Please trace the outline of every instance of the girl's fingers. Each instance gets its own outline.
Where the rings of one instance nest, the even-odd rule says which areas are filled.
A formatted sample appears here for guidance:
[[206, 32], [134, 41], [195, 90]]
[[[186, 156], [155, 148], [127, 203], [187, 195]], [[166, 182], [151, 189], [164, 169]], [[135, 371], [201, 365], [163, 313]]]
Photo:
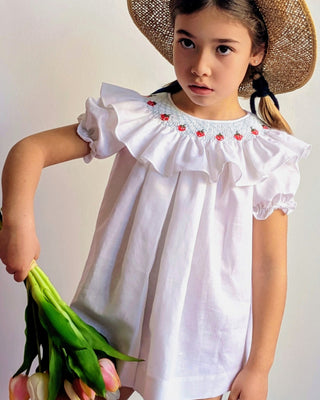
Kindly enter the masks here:
[[228, 400], [240, 400], [240, 391], [236, 389], [231, 389], [230, 396], [229, 394]]
[[17, 259], [16, 259], [11, 262], [8, 260], [3, 259], [2, 262], [5, 266], [6, 271], [10, 274], [14, 276], [14, 280], [18, 282], [20, 282], [24, 280], [27, 276], [31, 268], [31, 264], [32, 258], [30, 262], [28, 257], [28, 261], [24, 261], [24, 260], [19, 261], [17, 256]]
[[19, 270], [17, 271], [16, 269], [6, 266], [6, 271], [10, 274], [14, 276], [14, 280], [17, 282], [21, 282], [27, 277], [29, 270]]
[[10, 274], [14, 274], [15, 272], [15, 270], [14, 269], [9, 267], [10, 266], [6, 266], [6, 271]]
[[15, 273], [14, 276], [14, 280], [17, 282], [21, 282], [25, 280], [27, 278], [28, 272], [26, 273], [17, 272], [19, 273]]

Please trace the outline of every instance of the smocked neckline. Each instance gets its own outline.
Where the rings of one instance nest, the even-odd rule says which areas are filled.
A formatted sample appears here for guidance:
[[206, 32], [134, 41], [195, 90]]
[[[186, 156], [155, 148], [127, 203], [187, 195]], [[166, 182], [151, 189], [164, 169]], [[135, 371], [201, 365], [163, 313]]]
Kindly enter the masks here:
[[264, 130], [269, 129], [262, 121], [253, 114], [248, 112], [244, 116], [234, 120], [210, 120], [195, 117], [179, 109], [174, 103], [169, 93], [157, 93], [145, 98], [145, 104], [147, 109], [155, 120], [164, 128], [175, 132], [182, 136], [191, 138], [202, 143], [216, 142], [223, 143], [237, 143], [251, 141], [261, 134]]
[[230, 124], [238, 122], [241, 122], [250, 116], [249, 112], [245, 110], [242, 110], [246, 113], [244, 116], [234, 119], [223, 120], [215, 119], [209, 119], [198, 117], [195, 116], [179, 108], [174, 102], [172, 98], [172, 94], [170, 93], [166, 93], [167, 95], [167, 100], [176, 112], [186, 116], [189, 118], [192, 118], [196, 120], [208, 123], [217, 124]]

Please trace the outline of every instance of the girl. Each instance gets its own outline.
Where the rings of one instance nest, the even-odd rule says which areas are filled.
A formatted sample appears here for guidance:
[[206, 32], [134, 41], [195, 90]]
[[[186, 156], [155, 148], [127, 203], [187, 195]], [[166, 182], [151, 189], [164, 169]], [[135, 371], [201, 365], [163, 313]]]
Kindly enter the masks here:
[[[304, 2], [296, 0], [165, 1], [130, 0], [129, 8], [135, 23], [163, 55], [174, 64], [177, 81], [152, 96], [144, 97], [130, 90], [103, 84], [100, 99], [87, 99], [85, 114], [80, 116], [79, 124], [44, 132], [22, 140], [10, 152], [3, 171], [3, 229], [0, 234], [0, 258], [18, 282], [26, 278], [31, 260], [38, 257], [39, 247], [33, 216], [33, 200], [42, 167], [81, 157], [88, 161], [118, 153], [114, 165], [101, 207], [89, 256], [73, 305], [74, 309], [90, 323], [96, 326], [120, 350], [146, 360], [140, 364], [127, 363], [118, 366], [123, 384], [137, 389], [146, 400], [189, 399], [218, 399], [230, 389], [230, 400], [266, 400], [268, 376], [272, 364], [284, 306], [286, 285], [286, 242], [287, 214], [295, 208], [294, 196], [299, 182], [298, 160], [309, 152], [308, 145], [288, 134], [289, 127], [278, 111], [274, 93], [290, 91], [302, 86], [312, 76], [315, 60], [315, 36], [312, 21]], [[251, 103], [255, 112], [255, 97], [262, 96], [261, 105], [262, 121], [240, 107], [238, 95], [247, 96], [253, 92], [252, 83], [255, 89]]]

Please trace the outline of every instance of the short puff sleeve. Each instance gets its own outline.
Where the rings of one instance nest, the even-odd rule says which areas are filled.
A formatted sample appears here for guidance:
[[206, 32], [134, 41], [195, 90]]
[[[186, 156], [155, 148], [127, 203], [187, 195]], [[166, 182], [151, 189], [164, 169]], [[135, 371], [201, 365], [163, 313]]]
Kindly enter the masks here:
[[124, 144], [117, 139], [114, 133], [118, 122], [116, 113], [111, 105], [105, 105], [101, 97], [97, 100], [89, 97], [86, 102], [86, 112], [78, 117], [79, 125], [77, 131], [78, 135], [85, 141], [89, 143], [90, 149], [90, 153], [84, 157], [84, 161], [88, 163], [95, 157], [98, 158], [105, 158], [120, 151]]
[[265, 179], [258, 183], [254, 186], [253, 201], [253, 214], [256, 219], [263, 220], [270, 216], [275, 209], [280, 209], [286, 214], [288, 214], [296, 208], [296, 204], [294, 197], [300, 182], [300, 174], [298, 164], [298, 162], [289, 161], [279, 167], [274, 171]]

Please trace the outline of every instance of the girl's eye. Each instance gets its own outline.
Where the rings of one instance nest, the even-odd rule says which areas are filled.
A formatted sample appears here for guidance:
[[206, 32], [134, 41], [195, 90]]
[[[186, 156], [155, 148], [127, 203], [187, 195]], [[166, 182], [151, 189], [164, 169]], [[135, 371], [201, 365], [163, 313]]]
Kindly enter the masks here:
[[221, 45], [217, 48], [217, 52], [221, 55], [226, 55], [230, 54], [231, 50], [232, 52], [231, 48], [225, 45]]
[[179, 42], [184, 49], [191, 49], [195, 47], [194, 43], [189, 39], [180, 39]]

